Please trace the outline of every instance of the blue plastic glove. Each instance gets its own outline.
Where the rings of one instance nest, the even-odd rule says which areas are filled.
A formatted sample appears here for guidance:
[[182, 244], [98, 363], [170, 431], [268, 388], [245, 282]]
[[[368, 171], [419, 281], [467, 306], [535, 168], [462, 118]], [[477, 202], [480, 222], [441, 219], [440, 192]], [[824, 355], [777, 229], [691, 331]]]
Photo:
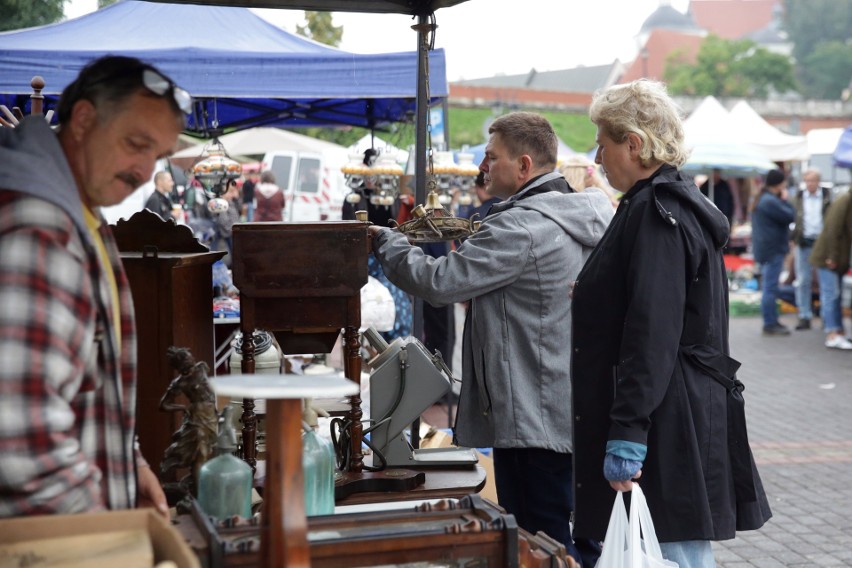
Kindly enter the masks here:
[[635, 460], [621, 458], [615, 454], [607, 453], [605, 457], [603, 470], [605, 478], [609, 481], [628, 481], [634, 478], [642, 468], [643, 462]]

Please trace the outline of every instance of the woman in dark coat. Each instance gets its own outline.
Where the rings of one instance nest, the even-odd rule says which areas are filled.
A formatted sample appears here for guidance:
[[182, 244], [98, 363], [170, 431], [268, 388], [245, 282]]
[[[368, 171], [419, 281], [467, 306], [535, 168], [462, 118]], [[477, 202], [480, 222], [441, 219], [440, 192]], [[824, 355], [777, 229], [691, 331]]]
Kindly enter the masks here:
[[601, 164], [612, 187], [625, 193], [609, 228], [580, 273], [573, 292], [573, 335], [572, 376], [575, 423], [575, 537], [603, 539], [616, 490], [629, 491], [640, 476], [664, 555], [684, 568], [715, 566], [710, 541], [734, 538], [736, 530], [758, 529], [772, 515], [747, 443], [740, 385], [734, 375], [739, 364], [728, 356], [728, 296], [722, 249], [729, 233], [728, 219], [677, 170], [687, 159], [679, 111], [660, 83], [644, 80], [615, 86], [595, 95], [590, 110], [591, 120], [598, 126], [596, 163]]

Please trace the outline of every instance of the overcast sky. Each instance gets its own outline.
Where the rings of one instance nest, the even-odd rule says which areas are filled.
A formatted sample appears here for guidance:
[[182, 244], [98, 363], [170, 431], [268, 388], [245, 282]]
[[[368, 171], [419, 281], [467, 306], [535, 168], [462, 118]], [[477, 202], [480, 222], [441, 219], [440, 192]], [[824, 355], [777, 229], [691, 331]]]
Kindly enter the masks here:
[[[435, 45], [445, 49], [449, 81], [505, 74], [525, 73], [532, 68], [543, 71], [609, 63], [617, 58], [628, 62], [636, 53], [636, 36], [642, 23], [662, 2], [685, 13], [689, 0], [469, 0], [464, 3], [437, 11]], [[357, 53], [412, 51], [416, 50], [416, 33], [409, 28], [415, 21], [406, 16], [347, 13], [334, 13], [334, 23], [345, 28], [340, 49]], [[292, 33], [303, 18], [303, 11], [255, 9], [256, 13]], [[97, 0], [70, 0], [66, 6], [66, 17], [74, 18], [97, 9]]]

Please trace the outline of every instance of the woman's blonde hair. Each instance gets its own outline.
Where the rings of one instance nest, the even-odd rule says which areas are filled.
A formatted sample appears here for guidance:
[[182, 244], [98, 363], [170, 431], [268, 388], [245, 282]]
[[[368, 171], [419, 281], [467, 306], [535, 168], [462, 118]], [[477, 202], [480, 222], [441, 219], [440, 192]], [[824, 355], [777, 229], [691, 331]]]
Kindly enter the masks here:
[[577, 155], [568, 156], [560, 166], [559, 171], [575, 191], [582, 191], [586, 188], [592, 186], [602, 187], [597, 181], [599, 179], [597, 175], [595, 165], [585, 157], [579, 154]]
[[604, 131], [606, 135], [618, 143], [625, 142], [629, 133], [634, 133], [643, 141], [639, 156], [643, 167], [652, 167], [657, 163], [664, 163], [680, 168], [690, 156], [685, 145], [681, 111], [668, 94], [664, 84], [656, 81], [641, 79], [627, 84], [614, 85], [606, 89], [595, 93], [589, 111], [591, 121]]

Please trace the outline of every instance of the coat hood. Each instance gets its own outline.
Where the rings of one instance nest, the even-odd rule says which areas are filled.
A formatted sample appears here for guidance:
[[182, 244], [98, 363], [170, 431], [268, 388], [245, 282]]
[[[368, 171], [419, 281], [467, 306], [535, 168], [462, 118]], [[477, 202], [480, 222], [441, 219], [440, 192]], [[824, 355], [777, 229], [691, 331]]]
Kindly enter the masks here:
[[275, 184], [271, 183], [258, 183], [255, 187], [255, 192], [261, 194], [265, 199], [269, 199], [273, 195], [279, 191], [280, 191], [279, 187]]
[[[702, 194], [691, 180], [686, 179], [681, 172], [672, 166], [664, 165], [650, 181], [650, 189], [657, 209], [664, 221], [673, 227], [677, 226], [679, 220], [666, 208], [661, 200], [673, 198], [692, 211], [701, 225], [708, 230], [717, 248], [722, 248], [727, 244], [730, 234], [730, 225], [726, 217], [713, 203], [710, 199]], [[640, 182], [624, 196], [627, 198], [646, 187], [646, 183]]]
[[600, 190], [596, 188], [589, 188], [582, 192], [564, 193], [553, 191], [537, 194], [518, 201], [514, 207], [535, 211], [552, 220], [576, 241], [587, 247], [594, 247], [602, 237], [614, 214], [614, 210], [607, 196]]
[[85, 233], [86, 229], [77, 185], [57, 137], [42, 116], [30, 116], [21, 121], [17, 128], [0, 128], [0, 189], [10, 190], [39, 198], [56, 205], [68, 213], [76, 225]]

